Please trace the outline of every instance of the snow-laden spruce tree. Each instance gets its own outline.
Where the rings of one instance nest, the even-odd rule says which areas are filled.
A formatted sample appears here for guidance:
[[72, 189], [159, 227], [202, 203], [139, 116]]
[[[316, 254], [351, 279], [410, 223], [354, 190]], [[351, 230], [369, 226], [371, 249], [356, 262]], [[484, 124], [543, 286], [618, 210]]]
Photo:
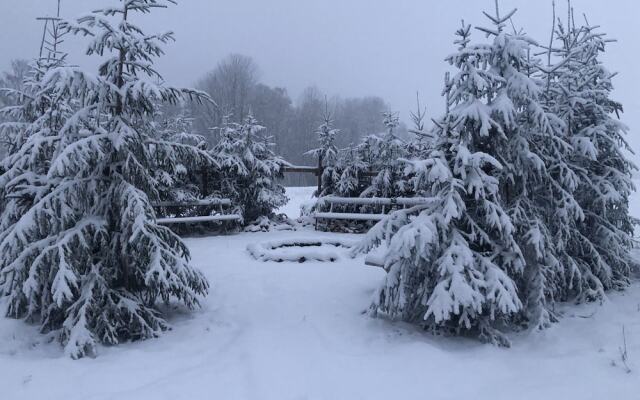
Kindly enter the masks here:
[[538, 79], [539, 60], [531, 56], [535, 41], [521, 32], [505, 28], [515, 11], [501, 15], [497, 0], [495, 14], [485, 13], [491, 23], [491, 28], [480, 28], [492, 42], [487, 46], [489, 69], [496, 77], [490, 104], [492, 109], [491, 118], [499, 122], [506, 140], [504, 150], [497, 153], [496, 157], [503, 167], [498, 177], [500, 184], [500, 198], [514, 225], [514, 235], [522, 251], [526, 265], [523, 276], [516, 281], [525, 306], [523, 314], [525, 324], [536, 327], [546, 326], [554, 317], [551, 312], [552, 303], [558, 292], [560, 277], [566, 272], [562, 263], [564, 239], [557, 236], [559, 226], [568, 231], [582, 215], [579, 205], [573, 197], [576, 175], [564, 160], [569, 146], [562, 136], [564, 125], [556, 116], [545, 109], [543, 97], [544, 80]]
[[[51, 69], [64, 66], [67, 55], [61, 48], [65, 33], [59, 27], [60, 23], [58, 18], [45, 18], [44, 35], [41, 42], [39, 57], [33, 61], [16, 60], [12, 64], [12, 74], [6, 74], [0, 82], [7, 87], [0, 87], [0, 95], [4, 100], [5, 105], [0, 110], [0, 119], [3, 123], [0, 127], [0, 139], [7, 153], [12, 154], [19, 150], [26, 140], [35, 131], [28, 126], [35, 122], [49, 130], [48, 135], [54, 135], [56, 128], [63, 124], [70, 109], [70, 102], [65, 99], [61, 99], [54, 103], [50, 96], [51, 91], [42, 84], [43, 77]], [[58, 1], [58, 17], [60, 16], [60, 5]]]
[[363, 160], [362, 155], [356, 146], [352, 144], [339, 152], [336, 166], [337, 174], [337, 180], [334, 184], [335, 190], [333, 194], [339, 197], [359, 197], [363, 189], [360, 187], [360, 178], [361, 174], [369, 169], [369, 164]]
[[514, 237], [515, 231], [510, 218], [501, 203], [498, 177], [503, 167], [496, 159], [507, 146], [503, 126], [493, 117], [501, 112], [503, 104], [493, 102], [502, 79], [491, 68], [492, 45], [470, 45], [470, 26], [464, 24], [457, 34], [458, 52], [447, 59], [458, 70], [451, 78], [447, 77], [444, 90], [447, 101], [447, 113], [434, 124], [435, 143], [421, 159], [406, 162], [407, 173], [413, 176], [414, 189], [418, 195], [432, 199], [427, 204], [393, 213], [373, 228], [355, 251], [366, 251], [386, 241], [385, 267], [388, 273], [372, 304], [372, 312], [418, 324], [428, 329], [459, 333], [469, 331], [490, 342], [508, 345], [508, 341], [498, 328], [509, 324], [522, 307], [515, 281], [524, 269], [523, 257]]
[[[208, 284], [202, 274], [190, 266], [188, 249], [169, 229], [157, 225], [150, 198], [157, 198], [156, 183], [149, 171], [152, 146], [189, 158], [210, 159], [207, 154], [193, 147], [153, 138], [148, 133], [157, 102], [175, 103], [186, 97], [202, 98], [200, 93], [164, 86], [153, 66], [154, 59], [163, 54], [162, 45], [174, 39], [171, 33], [148, 35], [130, 21], [138, 13], [146, 14], [167, 3], [161, 0], [129, 0], [113, 7], [104, 8], [76, 21], [61, 23], [61, 29], [91, 38], [87, 53], [103, 59], [97, 76], [74, 67], [60, 67], [49, 69], [40, 81], [41, 89], [49, 98], [39, 117], [27, 126], [24, 144], [4, 161], [6, 171], [0, 178], [0, 187], [6, 200], [0, 223], [0, 293], [8, 303], [8, 316], [39, 321], [42, 332], [55, 332], [70, 356], [75, 358], [94, 353], [97, 343], [111, 344], [155, 337], [168, 328], [157, 303], [177, 300], [190, 308], [198, 305], [198, 297], [207, 293]], [[61, 114], [53, 107], [64, 103], [73, 104], [62, 124], [42, 123]]]
[[363, 197], [400, 197], [406, 194], [409, 189], [402, 170], [403, 167], [399, 160], [406, 156], [406, 144], [397, 137], [395, 133], [399, 124], [399, 118], [398, 113], [388, 112], [383, 113], [383, 123], [386, 128], [386, 132], [380, 137], [373, 135], [368, 136], [361, 145], [362, 151], [368, 152], [368, 156], [370, 167], [378, 173], [373, 178], [369, 187], [365, 189], [361, 195]]
[[[0, 126], [0, 133], [7, 151], [7, 155], [0, 164], [1, 175], [0, 180], [1, 208], [0, 231], [5, 233], [21, 221], [41, 198], [51, 191], [58, 182], [47, 177], [53, 156], [59, 151], [61, 138], [59, 131], [66, 123], [73, 111], [73, 100], [65, 96], [60, 96], [52, 85], [45, 80], [46, 74], [53, 69], [64, 67], [66, 54], [56, 51], [47, 52], [41, 51], [40, 57], [29, 64], [29, 68], [21, 88], [0, 88], [10, 100], [11, 105], [0, 110], [4, 122]], [[23, 299], [22, 287], [13, 288], [13, 277], [9, 282], [2, 268], [14, 258], [1, 260], [0, 269], [0, 295]], [[21, 308], [9, 301], [8, 314], [16, 316], [24, 312], [24, 307]], [[43, 47], [45, 42], [58, 43], [58, 37], [51, 34], [43, 38]], [[50, 29], [45, 32], [59, 32], [56, 25], [56, 29]], [[21, 245], [26, 246], [29, 242], [24, 238]], [[6, 283], [12, 284], [7, 288]]]
[[288, 164], [274, 153], [272, 138], [263, 134], [264, 129], [250, 113], [241, 124], [226, 122], [220, 130], [220, 140], [211, 152], [222, 170], [222, 194], [235, 200], [240, 204], [243, 217], [245, 223], [252, 223], [262, 217], [271, 217], [274, 211], [288, 202], [284, 187], [278, 182], [278, 178], [282, 177], [282, 168]]
[[[161, 201], [187, 202], [200, 199], [205, 195], [202, 191], [202, 176], [211, 166], [210, 160], [204, 163], [199, 163], [197, 158], [185, 158], [173, 151], [166, 151], [166, 147], [158, 146], [150, 146], [153, 176], [157, 182], [156, 186]], [[165, 142], [174, 143], [185, 146], [192, 146], [205, 151], [207, 147], [206, 139], [201, 135], [193, 133], [193, 118], [189, 117], [183, 109], [176, 116], [168, 116], [161, 112], [156, 117], [156, 121], [150, 125], [151, 131], [149, 135]]]
[[[38, 80], [37, 76], [41, 76], [45, 68], [33, 62], [25, 60], [16, 60], [12, 62], [12, 68], [11, 72], [4, 72], [0, 78], [0, 124], [0, 147], [1, 145], [0, 153], [3, 157], [7, 154], [14, 152], [17, 148], [25, 130], [26, 121], [32, 121], [37, 117], [37, 113], [31, 112], [39, 109], [36, 105], [33, 94], [37, 92], [36, 88]], [[27, 110], [21, 106], [29, 102], [34, 105]]]
[[322, 173], [321, 180], [322, 192], [316, 193], [316, 197], [320, 197], [336, 193], [335, 183], [341, 178], [337, 167], [338, 161], [338, 150], [335, 143], [336, 137], [341, 130], [334, 128], [334, 122], [331, 113], [328, 108], [328, 104], [325, 100], [325, 109], [323, 117], [323, 122], [316, 131], [319, 143], [319, 147], [311, 150], [305, 154], [313, 156], [318, 160], [318, 164], [322, 167]]
[[582, 216], [575, 227], [560, 229], [565, 245], [565, 275], [564, 290], [559, 294], [562, 299], [575, 298], [579, 301], [602, 299], [606, 290], [624, 288], [628, 283], [634, 262], [630, 253], [633, 245], [632, 235], [635, 222], [629, 213], [629, 196], [634, 190], [631, 174], [636, 168], [627, 157], [630, 149], [625, 139], [628, 128], [617, 119], [622, 111], [622, 105], [611, 99], [613, 73], [609, 72], [603, 64], [601, 58], [609, 41], [604, 34], [588, 24], [576, 27], [570, 9], [570, 17], [566, 26], [559, 22], [556, 32], [557, 44], [551, 51], [562, 61], [550, 73], [547, 95], [549, 109], [565, 122], [564, 138], [570, 145], [570, 153], [565, 162], [576, 171], [574, 196], [582, 211]]
[[409, 134], [415, 135], [406, 143], [406, 158], [418, 158], [424, 154], [433, 141], [433, 137], [431, 133], [427, 128], [425, 122], [427, 114], [427, 109], [421, 105], [419, 93], [417, 93], [416, 98], [417, 102], [417, 106], [416, 110], [410, 112], [410, 116], [413, 128], [409, 130]]

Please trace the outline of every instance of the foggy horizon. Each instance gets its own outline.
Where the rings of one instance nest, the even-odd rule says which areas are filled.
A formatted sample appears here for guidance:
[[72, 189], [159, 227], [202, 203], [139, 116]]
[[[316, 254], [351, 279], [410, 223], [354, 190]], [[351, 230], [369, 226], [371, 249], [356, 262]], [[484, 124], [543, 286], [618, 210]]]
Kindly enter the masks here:
[[[177, 41], [166, 46], [166, 55], [158, 63], [158, 69], [169, 85], [192, 86], [229, 54], [236, 53], [252, 57], [259, 67], [261, 81], [267, 85], [285, 88], [295, 103], [305, 87], [315, 86], [329, 96], [352, 97], [381, 96], [406, 123], [410, 111], [415, 109], [415, 98], [418, 91], [430, 117], [436, 117], [444, 107], [440, 96], [444, 72], [448, 69], [444, 58], [455, 50], [453, 34], [460, 24], [460, 17], [474, 26], [485, 26], [488, 21], [482, 14], [482, 10], [493, 10], [493, 0], [469, 2], [461, 0], [443, 2], [404, 0], [389, 4], [359, 0], [350, 1], [300, 2], [285, 0], [265, 2], [246, 0], [213, 4], [205, 0], [183, 0], [168, 9], [157, 12], [150, 26], [142, 15], [137, 22], [151, 31], [174, 31]], [[619, 42], [611, 44], [605, 57], [609, 70], [620, 73], [614, 80], [616, 98], [626, 105], [628, 111], [638, 108], [639, 104], [633, 93], [640, 86], [633, 78], [631, 56], [623, 50], [633, 38], [637, 30], [632, 20], [640, 11], [639, 3], [629, 0], [618, 0], [611, 2], [627, 12], [620, 13], [596, 0], [573, 0], [573, 6], [579, 19], [584, 12], [594, 25], [601, 25], [604, 32]], [[5, 35], [18, 29], [24, 35], [0, 42], [0, 69], [6, 69], [12, 59], [21, 58], [29, 59], [37, 55], [42, 27], [36, 17], [55, 12], [55, 2], [47, 0], [27, 0], [14, 4], [0, 16], [0, 31]], [[500, 2], [503, 13], [518, 8], [513, 23], [542, 43], [548, 40], [551, 24], [552, 0], [532, 3], [521, 0], [504, 0]], [[106, 3], [96, 0], [79, 1], [62, 0], [62, 18], [72, 19]], [[96, 65], [95, 59], [87, 61], [82, 38], [69, 38], [64, 45], [70, 60]], [[566, 1], [556, 1], [558, 18], [566, 19]], [[638, 126], [636, 117], [627, 112], [622, 119], [629, 125]], [[482, 32], [474, 30], [473, 37], [477, 42], [484, 39]]]

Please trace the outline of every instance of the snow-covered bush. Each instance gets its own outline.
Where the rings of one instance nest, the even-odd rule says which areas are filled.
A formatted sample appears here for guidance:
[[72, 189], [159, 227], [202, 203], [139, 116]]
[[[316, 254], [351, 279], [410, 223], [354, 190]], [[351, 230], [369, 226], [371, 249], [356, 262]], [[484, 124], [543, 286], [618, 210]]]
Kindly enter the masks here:
[[167, 228], [157, 225], [150, 198], [157, 199], [156, 181], [150, 174], [151, 146], [177, 159], [196, 159], [200, 162], [212, 161], [208, 154], [192, 147], [151, 137], [149, 127], [157, 102], [176, 103], [186, 98], [203, 99], [203, 95], [194, 91], [163, 86], [159, 75], [153, 68], [154, 59], [163, 54], [162, 45], [174, 39], [172, 34], [147, 35], [130, 21], [136, 12], [148, 13], [167, 2], [160, 0], [130, 0], [117, 6], [104, 8], [72, 22], [61, 23], [60, 29], [90, 38], [87, 54], [101, 56], [102, 63], [96, 76], [76, 67], [58, 66], [50, 68], [34, 83], [39, 89], [13, 115], [36, 115], [35, 119], [21, 118], [17, 126], [21, 136], [16, 150], [3, 161], [4, 173], [0, 178], [0, 188], [3, 200], [0, 224], [0, 295], [7, 301], [8, 316], [38, 321], [43, 332], [55, 332], [70, 356], [75, 358], [94, 353], [97, 343], [112, 344], [155, 337], [169, 327], [157, 304], [177, 300], [189, 308], [198, 306], [198, 297], [207, 293], [208, 284], [203, 275], [189, 264], [189, 253], [182, 241]]

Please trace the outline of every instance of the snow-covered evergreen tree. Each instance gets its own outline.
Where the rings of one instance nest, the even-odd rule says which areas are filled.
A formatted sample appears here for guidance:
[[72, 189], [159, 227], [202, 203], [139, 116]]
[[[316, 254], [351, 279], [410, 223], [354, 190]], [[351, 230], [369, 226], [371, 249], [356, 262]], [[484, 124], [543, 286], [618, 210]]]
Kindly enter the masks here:
[[506, 139], [506, 147], [496, 155], [503, 167], [499, 176], [501, 201], [508, 212], [514, 225], [514, 235], [523, 253], [526, 264], [524, 273], [517, 281], [525, 307], [523, 317], [528, 325], [542, 327], [554, 319], [547, 300], [552, 301], [557, 288], [553, 281], [564, 271], [561, 261], [563, 242], [554, 237], [556, 226], [572, 226], [581, 213], [572, 193], [575, 173], [563, 163], [563, 154], [567, 144], [562, 138], [563, 123], [553, 114], [544, 109], [542, 97], [544, 82], [536, 77], [539, 60], [531, 56], [535, 41], [523, 33], [506, 28], [506, 24], [513, 16], [516, 10], [501, 16], [497, 0], [495, 14], [484, 13], [493, 25], [489, 28], [480, 28], [492, 41], [488, 48], [490, 72], [496, 75], [495, 86], [490, 89], [496, 94], [491, 100], [492, 118], [499, 122]]
[[[156, 182], [150, 174], [150, 147], [162, 148], [167, 152], [204, 162], [211, 157], [195, 148], [150, 137], [148, 130], [157, 102], [176, 103], [184, 98], [203, 98], [202, 94], [189, 90], [166, 87], [153, 67], [154, 59], [163, 54], [162, 45], [174, 39], [171, 33], [148, 35], [130, 21], [138, 11], [145, 14], [168, 3], [161, 0], [129, 0], [114, 7], [103, 8], [74, 22], [61, 23], [60, 29], [90, 37], [87, 54], [104, 57], [97, 76], [75, 67], [50, 68], [39, 81], [40, 89], [48, 98], [34, 121], [26, 121], [25, 137], [18, 150], [3, 161], [6, 171], [0, 178], [0, 187], [6, 200], [0, 223], [0, 295], [7, 299], [9, 316], [38, 320], [43, 332], [55, 331], [70, 356], [75, 358], [94, 353], [97, 343], [111, 344], [155, 337], [169, 327], [156, 305], [176, 299], [190, 308], [198, 305], [198, 296], [207, 294], [208, 284], [203, 275], [190, 265], [188, 248], [169, 229], [157, 225], [149, 197], [157, 199]], [[73, 104], [72, 108], [63, 113], [56, 108], [61, 104]], [[61, 115], [65, 119], [54, 124]]]
[[322, 172], [321, 181], [322, 191], [315, 196], [320, 197], [335, 193], [336, 189], [334, 184], [341, 178], [337, 169], [338, 157], [338, 150], [335, 143], [337, 134], [341, 131], [334, 128], [334, 122], [331, 114], [328, 108], [328, 104], [325, 100], [325, 111], [323, 117], [323, 123], [316, 131], [320, 147], [310, 150], [307, 154], [316, 158], [322, 167]]
[[575, 27], [570, 9], [570, 18], [566, 25], [559, 23], [556, 32], [558, 46], [550, 50], [562, 61], [550, 72], [547, 96], [548, 108], [565, 122], [564, 138], [569, 144], [564, 160], [575, 172], [574, 196], [581, 210], [581, 216], [574, 226], [560, 227], [559, 231], [565, 244], [563, 261], [566, 270], [563, 291], [557, 294], [562, 299], [592, 300], [603, 298], [605, 290], [618, 289], [627, 286], [634, 261], [630, 254], [633, 244], [632, 234], [635, 222], [629, 213], [629, 197], [633, 190], [632, 173], [636, 168], [624, 153], [630, 150], [625, 138], [627, 131], [626, 126], [616, 119], [622, 111], [622, 105], [611, 99], [613, 74], [608, 71], [600, 60], [609, 40], [595, 28], [588, 25]]
[[217, 145], [213, 148], [211, 153], [216, 159], [222, 170], [222, 194], [236, 200], [242, 207], [242, 213], [245, 223], [251, 223], [262, 217], [270, 217], [276, 209], [287, 203], [284, 187], [276, 180], [282, 176], [282, 168], [288, 164], [272, 151], [273, 143], [271, 138], [262, 134], [265, 128], [259, 125], [255, 118], [250, 114], [242, 124], [227, 122], [221, 129], [221, 136]]
[[399, 124], [399, 117], [397, 113], [387, 112], [383, 114], [383, 122], [387, 130], [382, 137], [371, 135], [365, 139], [361, 147], [362, 151], [369, 152], [368, 156], [370, 167], [378, 173], [372, 180], [370, 186], [360, 195], [363, 197], [400, 197], [406, 194], [409, 189], [406, 181], [402, 172], [402, 166], [400, 160], [406, 156], [406, 144], [396, 136], [395, 132]]
[[333, 194], [339, 197], [359, 197], [362, 191], [360, 184], [360, 178], [361, 174], [369, 169], [369, 164], [363, 160], [361, 152], [355, 146], [351, 145], [349, 147], [340, 151], [338, 157], [336, 165], [336, 171], [337, 181], [333, 183], [335, 190]]
[[426, 127], [425, 121], [427, 113], [427, 109], [421, 105], [419, 93], [416, 95], [417, 105], [416, 111], [410, 111], [410, 116], [413, 126], [408, 132], [414, 136], [407, 144], [406, 148], [407, 158], [417, 158], [424, 154], [433, 141], [433, 137]]
[[32, 93], [34, 88], [31, 82], [36, 82], [34, 67], [34, 63], [24, 60], [14, 60], [11, 64], [11, 71], [2, 73], [0, 77], [0, 124], [0, 153], [3, 157], [7, 154], [16, 150], [17, 144], [13, 142], [21, 136], [20, 132], [24, 130], [24, 126], [19, 125], [20, 120], [34, 119], [22, 114], [24, 110], [22, 107], [12, 107], [22, 105], [29, 101], [32, 101], [30, 93]]
[[178, 114], [174, 116], [166, 116], [160, 115], [159, 132], [161, 137], [165, 140], [185, 145], [190, 145], [202, 149], [206, 149], [207, 145], [207, 141], [205, 137], [199, 134], [195, 133], [193, 127], [194, 119], [188, 115], [188, 111], [182, 108]]
[[436, 123], [434, 130], [435, 143], [421, 159], [407, 162], [407, 173], [413, 176], [414, 188], [418, 195], [432, 198], [428, 204], [393, 213], [370, 231], [366, 239], [354, 251], [367, 251], [383, 242], [387, 243], [385, 268], [389, 271], [372, 305], [372, 311], [418, 324], [430, 329], [451, 331], [472, 330], [485, 340], [505, 345], [509, 343], [497, 328], [507, 323], [523, 308], [514, 279], [523, 272], [524, 262], [510, 217], [501, 205], [498, 176], [503, 168], [496, 158], [506, 146], [506, 138], [500, 122], [493, 118], [501, 105], [492, 103], [496, 96], [495, 90], [502, 81], [490, 68], [491, 46], [469, 44], [470, 26], [464, 25], [457, 33], [459, 50], [447, 60], [459, 70], [451, 79], [447, 76], [445, 87], [448, 113]]
[[446, 81], [447, 113], [434, 127], [435, 142], [427, 146], [410, 146], [415, 159], [407, 162], [406, 173], [413, 181], [417, 195], [432, 198], [430, 203], [392, 214], [374, 228], [356, 251], [368, 251], [386, 241], [385, 266], [389, 272], [372, 308], [374, 313], [381, 313], [432, 328], [475, 328], [488, 340], [507, 343], [495, 326], [519, 326], [544, 327], [554, 320], [554, 301], [574, 299], [581, 301], [602, 298], [606, 290], [625, 287], [635, 262], [630, 255], [634, 222], [628, 211], [629, 196], [633, 189], [631, 177], [634, 167], [627, 157], [626, 127], [614, 118], [623, 108], [610, 98], [612, 76], [599, 60], [608, 40], [589, 26], [565, 28], [560, 24], [556, 32], [561, 45], [549, 48], [557, 61], [551, 66], [551, 53], [546, 66], [531, 54], [535, 41], [518, 31], [505, 28], [515, 11], [501, 16], [497, 0], [495, 15], [486, 14], [494, 26], [481, 29], [491, 41], [486, 44], [470, 44], [470, 26], [464, 25], [458, 32], [459, 51], [447, 59], [459, 71]]
[[[72, 100], [67, 97], [58, 95], [53, 87], [45, 79], [50, 70], [64, 67], [64, 54], [56, 52], [47, 53], [45, 58], [41, 50], [40, 58], [32, 62], [21, 89], [11, 88], [2, 88], [3, 92], [10, 98], [13, 105], [3, 108], [0, 112], [6, 121], [0, 125], [0, 132], [6, 145], [8, 154], [2, 161], [1, 166], [0, 187], [2, 202], [0, 229], [4, 234], [22, 221], [32, 208], [58, 183], [47, 176], [52, 159], [59, 150], [61, 137], [59, 132], [73, 112]], [[12, 298], [22, 301], [24, 297], [22, 286], [13, 288], [13, 276], [9, 282], [3, 268], [15, 260], [16, 255], [3, 259], [0, 268], [0, 296], [9, 298], [8, 314], [15, 316], [25, 313], [24, 306], [12, 304]], [[43, 38], [43, 48], [45, 41], [58, 42], [58, 38], [50, 35]], [[23, 238], [22, 247], [29, 246], [28, 239]], [[47, 32], [58, 32], [56, 21], [56, 28]], [[37, 311], [37, 305], [31, 306]], [[6, 286], [10, 281], [12, 286]], [[26, 279], [23, 273], [22, 280]], [[24, 265], [22, 269], [28, 268]]]
[[[164, 201], [187, 202], [201, 199], [204, 195], [202, 191], [202, 174], [212, 167], [210, 161], [200, 165], [197, 159], [176, 157], [180, 155], [172, 151], [166, 152], [163, 147], [152, 146], [150, 150], [152, 154], [153, 174], [160, 199]], [[205, 151], [207, 146], [206, 139], [201, 135], [193, 133], [193, 119], [189, 117], [183, 109], [177, 116], [165, 116], [162, 112], [158, 113], [156, 120], [151, 126], [153, 136], [166, 142], [178, 144], [184, 146], [192, 146]]]
[[29, 125], [39, 119], [38, 123], [50, 129], [52, 134], [56, 127], [64, 123], [64, 119], [69, 110], [69, 102], [63, 101], [58, 104], [51, 104], [50, 91], [42, 85], [42, 79], [49, 70], [65, 65], [67, 54], [62, 51], [61, 46], [65, 32], [59, 28], [60, 6], [60, 1], [58, 0], [58, 13], [56, 18], [50, 17], [42, 18], [44, 22], [44, 35], [41, 41], [39, 57], [32, 62], [21, 60], [12, 62], [13, 74], [6, 74], [2, 80], [6, 87], [0, 87], [0, 93], [6, 103], [0, 110], [0, 119], [3, 123], [0, 127], [0, 137], [8, 155], [18, 151], [28, 137], [34, 132], [29, 129]]

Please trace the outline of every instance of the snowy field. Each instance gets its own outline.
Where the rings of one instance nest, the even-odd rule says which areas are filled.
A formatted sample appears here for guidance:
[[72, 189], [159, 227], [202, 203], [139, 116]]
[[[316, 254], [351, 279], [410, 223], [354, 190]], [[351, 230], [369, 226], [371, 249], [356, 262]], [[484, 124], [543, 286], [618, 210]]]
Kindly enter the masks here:
[[[101, 400], [220, 399], [326, 400], [347, 399], [545, 399], [640, 399], [640, 284], [635, 284], [628, 292], [612, 294], [603, 307], [596, 304], [565, 308], [562, 322], [545, 331], [515, 335], [512, 349], [499, 349], [473, 340], [434, 337], [402, 324], [373, 319], [363, 315], [373, 292], [383, 277], [383, 271], [365, 266], [362, 259], [351, 260], [344, 258], [335, 263], [267, 263], [254, 260], [246, 251], [247, 244], [281, 239], [316, 237], [312, 230], [187, 239], [196, 264], [208, 277], [213, 287], [201, 310], [188, 315], [175, 310], [172, 321], [175, 328], [160, 339], [100, 349], [98, 358], [73, 361], [65, 357], [58, 343], [46, 343], [46, 338], [24, 323], [0, 318], [0, 399], [12, 400], [27, 399]], [[296, 217], [298, 204], [308, 199], [313, 189], [291, 189], [292, 202], [284, 211]], [[624, 326], [630, 374], [620, 360]], [[355, 236], [322, 234], [351, 241]]]

